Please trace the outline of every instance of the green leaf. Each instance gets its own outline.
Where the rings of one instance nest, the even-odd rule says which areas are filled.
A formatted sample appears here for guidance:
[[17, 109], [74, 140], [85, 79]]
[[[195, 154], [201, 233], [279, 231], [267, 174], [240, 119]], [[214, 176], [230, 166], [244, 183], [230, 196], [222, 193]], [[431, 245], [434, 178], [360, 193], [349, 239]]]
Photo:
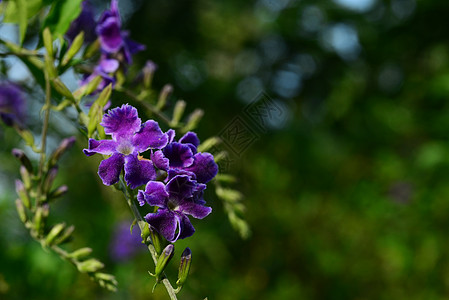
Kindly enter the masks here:
[[44, 22], [43, 27], [49, 27], [51, 32], [56, 36], [61, 36], [65, 34], [69, 27], [72, 21], [77, 18], [81, 11], [81, 4], [82, 0], [61, 0], [52, 4], [52, 6], [48, 15]]

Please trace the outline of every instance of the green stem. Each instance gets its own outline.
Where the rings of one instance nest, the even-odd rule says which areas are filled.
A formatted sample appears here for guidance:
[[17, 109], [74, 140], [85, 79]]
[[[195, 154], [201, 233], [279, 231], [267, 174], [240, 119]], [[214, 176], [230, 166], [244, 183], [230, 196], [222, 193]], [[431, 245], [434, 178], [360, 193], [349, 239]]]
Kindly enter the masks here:
[[[127, 187], [122, 178], [120, 178], [120, 183], [122, 191], [124, 192], [125, 198], [136, 220], [138, 225], [141, 232], [145, 229], [145, 226], [148, 226], [144, 219], [142, 217], [135, 203], [134, 198], [132, 194], [132, 190]], [[164, 274], [162, 281], [169, 295], [171, 300], [177, 300], [176, 293], [170, 282]], [[148, 249], [150, 253], [156, 266], [157, 260], [157, 253], [151, 241], [148, 245]]]

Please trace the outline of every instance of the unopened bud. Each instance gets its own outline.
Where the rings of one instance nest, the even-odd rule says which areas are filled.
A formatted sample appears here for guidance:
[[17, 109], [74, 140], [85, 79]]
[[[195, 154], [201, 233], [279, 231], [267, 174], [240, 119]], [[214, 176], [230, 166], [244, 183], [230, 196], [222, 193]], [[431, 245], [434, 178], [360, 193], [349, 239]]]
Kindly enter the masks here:
[[36, 209], [34, 217], [34, 228], [39, 237], [40, 236], [42, 235], [45, 224], [46, 219], [48, 216], [48, 208], [45, 208], [45, 206], [38, 206]]
[[88, 46], [84, 53], [83, 58], [83, 59], [87, 59], [91, 57], [97, 53], [100, 49], [100, 43], [98, 39], [92, 43], [92, 44]]
[[33, 171], [32, 165], [30, 160], [29, 159], [22, 150], [15, 148], [12, 151], [12, 153], [20, 162], [27, 170], [30, 173], [34, 172]]
[[24, 223], [28, 220], [25, 209], [24, 205], [21, 199], [16, 199], [16, 207], [20, 220]]
[[26, 190], [29, 190], [31, 187], [31, 177], [26, 167], [22, 165], [20, 167], [20, 171], [21, 177], [22, 179]]
[[29, 196], [27, 191], [22, 181], [21, 181], [17, 179], [15, 182], [16, 191], [18, 195], [23, 202], [24, 205], [29, 209], [31, 208], [31, 204]]
[[47, 245], [52, 245], [55, 240], [60, 234], [64, 229], [66, 225], [64, 224], [66, 223], [61, 223], [54, 226], [53, 227], [47, 235], [45, 241]]
[[166, 246], [160, 255], [157, 262], [155, 270], [155, 274], [157, 281], [160, 281], [160, 276], [163, 272], [166, 267], [173, 256], [174, 254], [174, 245], [172, 244], [168, 244], [170, 245]]
[[88, 273], [92, 272], [96, 272], [98, 270], [103, 268], [104, 266], [104, 264], [98, 260], [92, 258], [77, 264], [77, 267], [80, 272]]
[[62, 66], [65, 66], [78, 52], [81, 48], [83, 44], [84, 40], [84, 33], [82, 30], [74, 39], [72, 43], [63, 58], [62, 62]]
[[195, 129], [198, 125], [200, 121], [204, 114], [204, 111], [200, 109], [196, 109], [189, 115], [187, 123], [183, 129], [185, 132]]
[[150, 233], [149, 224], [145, 224], [142, 230], [141, 229], [141, 234], [142, 242], [146, 244], [147, 243], [147, 239], [150, 235]]
[[58, 245], [70, 240], [72, 236], [72, 234], [75, 228], [73, 225], [72, 225], [65, 229], [65, 231], [55, 240], [55, 244]]
[[151, 241], [154, 247], [157, 254], [160, 255], [162, 251], [162, 246], [161, 237], [159, 233], [153, 228], [150, 226], [148, 227], [149, 231], [149, 234], [151, 238]]
[[174, 108], [173, 115], [171, 123], [171, 126], [175, 127], [176, 126], [177, 126], [182, 117], [186, 106], [186, 102], [184, 100], [180, 100], [178, 101], [177, 101]]
[[46, 27], [43, 31], [42, 36], [43, 34], [43, 42], [45, 49], [46, 47], [47, 52], [50, 57], [53, 56], [53, 42], [51, 33], [48, 27]]
[[85, 248], [81, 248], [69, 254], [69, 257], [76, 259], [81, 259], [91, 254], [92, 253], [92, 249], [87, 247], [83, 247]]
[[50, 166], [54, 166], [60, 158], [66, 151], [72, 147], [75, 142], [76, 138], [72, 136], [72, 137], [67, 138], [63, 139], [58, 147], [52, 154], [49, 160], [49, 162]]
[[160, 93], [156, 107], [159, 110], [163, 109], [165, 107], [167, 100], [167, 99], [172, 92], [173, 91], [173, 87], [171, 85], [167, 84], [166, 84]]
[[59, 94], [72, 101], [75, 101], [75, 99], [72, 93], [64, 83], [58, 77], [51, 79], [51, 83], [53, 87]]
[[48, 172], [44, 182], [43, 189], [46, 194], [50, 189], [56, 177], [58, 172], [58, 168], [57, 166], [53, 166]]
[[143, 83], [145, 88], [149, 88], [151, 85], [155, 70], [157, 69], [157, 65], [153, 62], [150, 60], [148, 61], [147, 61], [142, 71], [143, 73]]
[[217, 145], [221, 142], [220, 138], [216, 137], [211, 137], [200, 144], [197, 148], [198, 152], [204, 152], [212, 148]]
[[182, 286], [185, 282], [188, 276], [190, 269], [192, 260], [191, 249], [187, 247], [183, 252], [181, 256], [181, 259], [179, 268], [178, 279], [175, 283], [179, 286]]
[[66, 185], [62, 185], [53, 191], [49, 194], [48, 199], [51, 200], [58, 198], [62, 196], [68, 192], [68, 187]]

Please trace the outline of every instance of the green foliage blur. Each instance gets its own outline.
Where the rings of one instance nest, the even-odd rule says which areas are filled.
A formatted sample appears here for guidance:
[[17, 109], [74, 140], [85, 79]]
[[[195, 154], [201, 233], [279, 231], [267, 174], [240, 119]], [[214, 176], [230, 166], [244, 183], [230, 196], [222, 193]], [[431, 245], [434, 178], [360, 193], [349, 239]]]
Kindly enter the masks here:
[[[213, 215], [193, 223], [197, 231], [191, 238], [177, 242], [175, 252], [178, 257], [187, 245], [192, 249], [193, 263], [189, 279], [179, 295], [180, 299], [401, 299], [446, 299], [449, 292], [449, 38], [447, 34], [449, 7], [446, 0], [337, 0], [179, 1], [120, 1], [126, 27], [133, 39], [147, 45], [147, 51], [136, 56], [134, 66], [142, 66], [149, 58], [159, 66], [153, 81], [157, 87], [172, 83], [176, 97], [186, 99], [188, 111], [200, 106], [206, 113], [197, 131], [201, 139], [220, 134], [263, 91], [282, 108], [281, 116], [261, 130], [244, 118], [258, 136], [244, 151], [230, 156], [229, 172], [239, 178], [235, 187], [243, 193], [247, 219], [253, 231], [248, 239], [241, 239], [228, 222], [221, 202], [209, 191], [204, 197], [213, 208]], [[13, 181], [19, 170], [9, 153], [20, 139], [4, 125], [1, 129], [0, 158], [0, 299], [168, 299], [165, 290], [159, 286], [152, 295], [153, 279], [146, 274], [152, 264], [148, 253], [142, 252], [122, 263], [111, 259], [110, 246], [115, 226], [122, 220], [132, 222], [127, 206], [121, 195], [103, 186], [96, 173], [99, 160], [87, 159], [80, 150], [87, 146], [79, 140], [61, 164], [59, 181], [68, 183], [70, 193], [56, 204], [55, 221], [66, 220], [76, 225], [75, 244], [91, 246], [96, 256], [106, 263], [107, 271], [116, 275], [120, 290], [116, 293], [104, 291], [56, 256], [46, 252], [25, 233], [15, 211]], [[94, 1], [100, 12], [107, 2]], [[116, 104], [129, 102], [125, 99], [114, 99]], [[175, 277], [177, 270], [173, 267], [168, 273]]]

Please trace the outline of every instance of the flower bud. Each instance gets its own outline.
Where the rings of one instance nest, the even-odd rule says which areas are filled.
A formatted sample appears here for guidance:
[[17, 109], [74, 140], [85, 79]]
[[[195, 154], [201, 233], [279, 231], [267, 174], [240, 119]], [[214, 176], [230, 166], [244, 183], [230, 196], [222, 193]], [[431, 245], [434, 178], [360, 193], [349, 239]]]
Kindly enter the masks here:
[[12, 151], [12, 153], [20, 162], [27, 170], [30, 173], [34, 172], [33, 171], [32, 165], [30, 160], [29, 159], [22, 150], [15, 148]]
[[43, 31], [43, 42], [49, 56], [53, 56], [53, 42], [51, 33], [48, 27], [46, 27]]
[[150, 61], [147, 61], [142, 71], [143, 75], [143, 83], [145, 88], [149, 88], [151, 85], [154, 73], [157, 68], [157, 65], [153, 62], [149, 60]]
[[65, 54], [62, 61], [62, 66], [65, 66], [78, 52], [81, 48], [84, 42], [84, 33], [82, 30], [74, 39], [70, 47]]
[[181, 260], [179, 268], [178, 279], [175, 283], [179, 286], [182, 286], [185, 282], [187, 278], [188, 274], [190, 270], [192, 259], [191, 252], [190, 248], [187, 247], [183, 252], [181, 256]]
[[166, 84], [160, 93], [156, 107], [159, 110], [163, 109], [165, 107], [167, 100], [168, 96], [172, 93], [173, 89], [172, 85]]
[[173, 113], [172, 121], [171, 122], [171, 126], [175, 127], [176, 126], [177, 126], [182, 117], [186, 106], [186, 102], [183, 100], [178, 100], [175, 105]]
[[39, 237], [40, 236], [41, 236], [43, 232], [45, 224], [46, 218], [48, 217], [49, 211], [48, 205], [44, 205], [42, 206], [38, 206], [36, 209], [34, 217], [34, 228]]
[[141, 234], [142, 242], [146, 244], [147, 243], [147, 239], [150, 235], [150, 231], [149, 226], [148, 224], [145, 224], [141, 232]]
[[151, 238], [151, 241], [155, 249], [157, 254], [160, 255], [162, 251], [162, 244], [160, 234], [153, 228], [150, 225], [148, 226], [149, 230], [149, 234]]
[[81, 262], [77, 264], [77, 267], [80, 272], [86, 273], [95, 272], [104, 267], [104, 264], [98, 260], [93, 258], [85, 261]]
[[58, 245], [63, 243], [69, 240], [72, 236], [72, 234], [75, 228], [73, 225], [72, 225], [65, 229], [65, 231], [55, 240], [54, 244]]
[[51, 78], [51, 82], [52, 86], [59, 94], [72, 101], [75, 101], [75, 99], [72, 93], [64, 83], [57, 77], [52, 79]]
[[49, 160], [49, 162], [50, 166], [54, 166], [60, 158], [66, 151], [72, 147], [75, 142], [76, 138], [72, 136], [72, 137], [67, 138], [62, 140], [60, 144], [57, 149], [53, 152]]
[[52, 200], [62, 196], [68, 192], [68, 187], [65, 185], [63, 185], [59, 187], [51, 192], [48, 198], [50, 200]]
[[48, 172], [44, 182], [43, 189], [43, 190], [45, 193], [49, 192], [54, 181], [56, 177], [58, 172], [58, 168], [57, 166], [53, 166]]
[[20, 220], [24, 223], [28, 220], [25, 209], [24, 205], [21, 199], [16, 199], [16, 207]]
[[157, 281], [160, 281], [160, 276], [163, 272], [166, 267], [173, 256], [174, 254], [174, 245], [172, 244], [168, 244], [170, 245], [166, 246], [160, 255], [157, 262], [155, 270], [155, 274]]
[[83, 258], [91, 254], [92, 250], [91, 248], [85, 247], [83, 248], [81, 248], [69, 254], [70, 259], [71, 258], [78, 259], [78, 260]]
[[26, 190], [29, 190], [31, 187], [31, 177], [26, 167], [22, 165], [20, 167], [20, 171], [21, 177], [22, 179]]
[[24, 205], [29, 209], [31, 208], [31, 204], [29, 196], [27, 190], [26, 190], [24, 185], [23, 182], [17, 179], [15, 182], [16, 191], [18, 195], [23, 202]]
[[54, 226], [53, 227], [47, 235], [45, 241], [47, 245], [52, 245], [55, 240], [61, 233], [64, 229], [66, 225], [64, 224], [66, 223], [61, 223]]
[[183, 130], [185, 132], [195, 129], [200, 121], [204, 114], [204, 111], [200, 109], [196, 109], [189, 115], [187, 123], [184, 127]]

